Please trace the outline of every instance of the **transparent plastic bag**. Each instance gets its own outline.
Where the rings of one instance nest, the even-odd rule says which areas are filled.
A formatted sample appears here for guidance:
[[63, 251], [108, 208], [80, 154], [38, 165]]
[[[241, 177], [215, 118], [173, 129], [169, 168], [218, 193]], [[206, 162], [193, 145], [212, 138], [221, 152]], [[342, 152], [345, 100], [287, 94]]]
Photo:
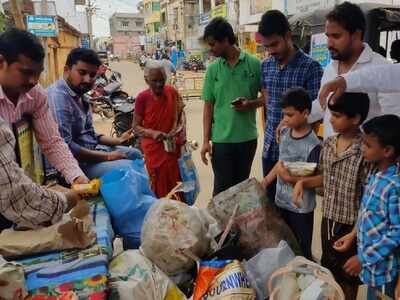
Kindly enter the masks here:
[[143, 224], [141, 238], [142, 242], [141, 249], [145, 256], [155, 263], [156, 265], [168, 275], [173, 275], [188, 271], [195, 265], [195, 261], [210, 252], [213, 238], [220, 232], [215, 220], [204, 210], [194, 207], [189, 206], [184, 203], [177, 201], [165, 199], [161, 199], [152, 206], [147, 213]]
[[257, 300], [262, 300], [268, 298], [269, 294], [267, 287], [265, 284], [269, 279], [273, 272], [282, 267], [287, 265], [295, 256], [293, 252], [289, 246], [286, 241], [281, 241], [277, 248], [267, 248], [258, 253], [258, 254], [249, 260], [244, 263], [245, 270], [248, 277], [253, 287], [257, 291]]
[[196, 167], [193, 161], [191, 152], [184, 152], [178, 161], [180, 172], [181, 178], [184, 188], [181, 189], [184, 193], [186, 202], [189, 205], [193, 205], [195, 202], [200, 191], [199, 179]]

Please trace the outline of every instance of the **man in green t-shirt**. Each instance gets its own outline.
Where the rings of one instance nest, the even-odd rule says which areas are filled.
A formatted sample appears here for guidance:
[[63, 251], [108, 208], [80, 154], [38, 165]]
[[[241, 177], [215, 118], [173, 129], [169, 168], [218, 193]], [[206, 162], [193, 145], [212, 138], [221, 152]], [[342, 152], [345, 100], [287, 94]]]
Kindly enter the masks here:
[[211, 162], [214, 174], [214, 189], [213, 194], [215, 195], [245, 180], [249, 177], [257, 145], [256, 109], [264, 105], [263, 97], [257, 98], [261, 87], [261, 68], [260, 61], [256, 58], [239, 49], [236, 44], [236, 38], [230, 24], [224, 18], [214, 18], [205, 28], [203, 39], [208, 44], [213, 55], [218, 58], [207, 68], [203, 89], [204, 110], [203, 117], [203, 133], [204, 139], [201, 154], [204, 163], [208, 165], [207, 152], [211, 157]]

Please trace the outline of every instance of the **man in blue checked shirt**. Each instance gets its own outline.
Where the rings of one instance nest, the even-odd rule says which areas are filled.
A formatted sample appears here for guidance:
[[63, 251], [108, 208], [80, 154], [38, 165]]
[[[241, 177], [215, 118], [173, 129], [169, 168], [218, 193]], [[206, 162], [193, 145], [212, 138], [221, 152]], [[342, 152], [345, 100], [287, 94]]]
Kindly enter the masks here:
[[133, 159], [142, 159], [142, 155], [139, 150], [122, 145], [133, 136], [132, 130], [128, 130], [119, 137], [113, 137], [97, 134], [94, 129], [90, 104], [83, 100], [83, 95], [87, 92], [92, 89], [96, 79], [98, 68], [102, 64], [96, 52], [91, 49], [75, 48], [69, 53], [64, 70], [64, 78], [57, 81], [48, 88], [48, 95], [49, 105], [58, 124], [60, 133], [69, 147], [72, 153], [79, 163], [86, 176], [91, 179], [100, 177], [111, 170], [118, 169], [131, 165]]
[[400, 117], [393, 115], [384, 115], [372, 119], [363, 125], [363, 155], [366, 160], [376, 164], [378, 171], [369, 178], [369, 182], [365, 188], [359, 213], [357, 229], [335, 242], [335, 249], [342, 252], [357, 234], [358, 255], [349, 259], [344, 267], [347, 273], [360, 271], [359, 277], [368, 287], [367, 300], [385, 299], [384, 295], [396, 300], [400, 295], [400, 288], [395, 299], [396, 284], [399, 278], [400, 232], [400, 167], [398, 160], [400, 153]]
[[[281, 96], [287, 89], [295, 87], [301, 87], [307, 90], [312, 100], [317, 98], [323, 71], [319, 63], [313, 60], [300, 49], [294, 45], [288, 21], [284, 14], [276, 10], [270, 10], [264, 14], [259, 25], [259, 32], [263, 38], [263, 44], [270, 56], [262, 64], [262, 87], [266, 95], [266, 123], [263, 153], [263, 172], [265, 177], [276, 164], [279, 158], [279, 148], [275, 138], [275, 132], [283, 117], [282, 109], [280, 104]], [[268, 187], [267, 194], [270, 199], [274, 201], [276, 188], [276, 181]]]

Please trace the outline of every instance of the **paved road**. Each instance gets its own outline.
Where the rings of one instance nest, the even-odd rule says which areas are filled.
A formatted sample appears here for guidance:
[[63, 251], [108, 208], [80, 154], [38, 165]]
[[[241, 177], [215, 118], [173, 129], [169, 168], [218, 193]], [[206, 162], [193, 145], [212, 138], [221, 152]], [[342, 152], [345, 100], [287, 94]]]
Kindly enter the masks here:
[[[124, 85], [123, 84], [123, 89], [127, 91], [130, 95], [135, 95], [139, 92], [147, 87], [143, 77], [143, 72], [138, 65], [127, 61], [123, 61], [118, 63], [112, 63], [111, 68], [121, 73]], [[186, 103], [186, 109], [188, 128], [188, 138], [197, 141], [201, 144], [202, 140], [202, 102], [199, 100], [191, 100]], [[198, 206], [205, 206], [212, 195], [213, 177], [212, 171], [210, 166], [206, 166], [201, 162], [200, 155], [200, 149], [194, 153], [194, 161], [197, 167], [199, 175], [201, 187], [201, 192], [198, 199]], [[110, 121], [95, 118], [95, 127], [100, 131], [108, 134], [110, 131]], [[253, 165], [253, 176], [260, 178], [261, 174], [261, 167], [260, 152], [258, 152]]]

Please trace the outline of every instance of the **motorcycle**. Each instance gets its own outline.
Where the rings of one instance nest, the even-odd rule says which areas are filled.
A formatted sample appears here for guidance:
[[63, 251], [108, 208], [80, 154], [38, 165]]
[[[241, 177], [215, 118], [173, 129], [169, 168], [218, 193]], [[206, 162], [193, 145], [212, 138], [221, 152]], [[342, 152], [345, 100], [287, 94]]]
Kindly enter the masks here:
[[186, 60], [183, 62], [183, 66], [184, 70], [190, 70], [196, 72], [200, 70], [205, 70], [205, 67], [203, 61], [195, 57], [193, 57], [188, 60]]
[[[85, 95], [84, 100], [91, 104], [93, 113], [96, 113], [105, 118], [109, 119], [113, 118], [111, 133], [112, 136], [121, 136], [126, 131], [132, 127], [135, 103], [135, 98], [130, 96], [121, 89], [122, 85], [122, 77], [120, 73], [112, 71], [110, 78], [109, 80], [104, 76], [100, 76], [96, 81], [94, 89]], [[127, 147], [131, 145], [135, 147], [139, 146], [138, 138], [135, 137], [134, 139], [126, 143]]]
[[112, 118], [114, 115], [113, 103], [116, 101], [119, 102], [124, 102], [123, 99], [129, 97], [128, 94], [121, 90], [122, 84], [121, 78], [122, 78], [121, 74], [112, 70], [111, 76], [108, 79], [105, 74], [98, 76], [95, 82], [94, 88], [89, 92], [85, 95], [87, 100], [91, 103], [93, 113], [99, 114], [101, 116], [108, 119]]

